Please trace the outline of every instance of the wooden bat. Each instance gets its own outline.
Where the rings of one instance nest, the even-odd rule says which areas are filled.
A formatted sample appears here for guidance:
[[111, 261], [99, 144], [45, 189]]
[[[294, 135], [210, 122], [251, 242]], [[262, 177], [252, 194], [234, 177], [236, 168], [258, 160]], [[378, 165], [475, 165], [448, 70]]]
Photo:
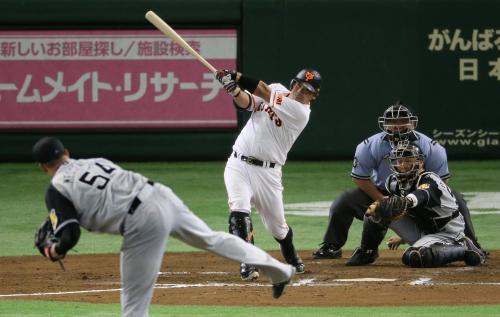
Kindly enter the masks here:
[[181, 36], [177, 33], [163, 20], [156, 14], [152, 11], [148, 11], [145, 15], [146, 19], [174, 42], [181, 46], [183, 48], [190, 54], [197, 59], [204, 65], [214, 74], [217, 70], [212, 65], [193, 49]]

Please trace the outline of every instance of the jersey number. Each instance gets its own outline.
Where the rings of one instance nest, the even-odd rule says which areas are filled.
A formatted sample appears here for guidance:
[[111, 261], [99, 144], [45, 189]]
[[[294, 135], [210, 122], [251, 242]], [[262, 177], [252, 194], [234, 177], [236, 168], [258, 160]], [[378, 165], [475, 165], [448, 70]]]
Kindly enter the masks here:
[[[101, 190], [105, 188], [109, 182], [109, 178], [105, 176], [101, 175], [94, 175], [89, 177], [90, 173], [86, 172], [80, 177], [79, 181], [80, 181], [87, 184], [92, 186], [96, 181], [99, 178], [103, 180], [102, 184], [98, 185], [97, 188]], [[95, 164], [102, 169], [105, 173], [110, 174], [115, 170], [115, 168], [109, 167], [107, 167], [101, 164], [96, 162]]]

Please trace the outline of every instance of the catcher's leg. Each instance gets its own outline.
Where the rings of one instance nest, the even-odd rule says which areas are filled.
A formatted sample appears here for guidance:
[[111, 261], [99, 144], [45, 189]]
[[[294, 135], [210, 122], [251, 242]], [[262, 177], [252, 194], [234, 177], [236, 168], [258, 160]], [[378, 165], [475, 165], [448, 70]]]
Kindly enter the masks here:
[[[250, 216], [247, 212], [243, 212], [231, 211], [229, 218], [229, 233], [239, 237], [245, 241], [254, 245], [253, 226], [252, 221]], [[249, 265], [245, 263], [240, 263], [240, 275], [243, 280], [248, 281], [257, 279], [259, 276], [258, 270], [253, 266]]]
[[458, 241], [442, 239], [442, 242], [435, 242], [428, 246], [412, 247], [408, 248], [403, 255], [402, 260], [405, 265], [412, 267], [439, 267], [457, 261], [464, 261], [466, 265], [472, 266], [476, 266], [484, 262], [485, 258], [480, 249], [475, 246], [469, 238], [465, 237]]
[[464, 232], [467, 237], [472, 240], [473, 243], [480, 249], [482, 249], [480, 244], [478, 241], [473, 224], [468, 206], [467, 206], [466, 202], [463, 197], [463, 194], [454, 190], [452, 190], [452, 192], [456, 199], [458, 205], [459, 211], [462, 215], [464, 219], [465, 223], [465, 228]]

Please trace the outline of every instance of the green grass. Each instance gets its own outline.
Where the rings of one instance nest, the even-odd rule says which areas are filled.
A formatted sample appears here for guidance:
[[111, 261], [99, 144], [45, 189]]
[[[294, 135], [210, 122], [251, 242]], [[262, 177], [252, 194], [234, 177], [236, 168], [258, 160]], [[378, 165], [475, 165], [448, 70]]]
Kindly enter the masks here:
[[[474, 317], [487, 317], [500, 316], [500, 305], [451, 306], [411, 306], [394, 308], [394, 307], [275, 307], [203, 306], [152, 305], [150, 311], [150, 317], [172, 317], [176, 316], [189, 317], [270, 317], [282, 316], [293, 317], [313, 317], [320, 316], [351, 317], [408, 317], [412, 316], [419, 317], [457, 317], [461, 316]], [[67, 302], [19, 301], [7, 300], [0, 302], [0, 317], [65, 317], [69, 316], [90, 317], [118, 317], [120, 309], [119, 304], [94, 304]]]
[[[37, 253], [33, 246], [33, 232], [47, 214], [44, 203], [44, 194], [49, 178], [38, 170], [33, 164], [0, 164], [0, 174], [2, 178], [0, 185], [0, 241], [10, 241], [0, 248], [0, 256], [15, 255], [32, 255]], [[195, 163], [125, 163], [123, 167], [142, 173], [151, 179], [170, 186], [186, 204], [215, 230], [226, 231], [228, 214], [227, 198], [223, 180], [224, 162], [197, 162]], [[289, 162], [283, 171], [284, 193], [285, 203], [320, 201], [331, 201], [342, 191], [353, 187], [349, 174], [351, 163], [346, 161], [336, 162]], [[450, 166], [453, 176], [450, 184], [459, 191], [500, 191], [500, 175], [500, 161], [468, 161], [466, 162], [451, 162]], [[294, 229], [296, 244], [299, 249], [314, 249], [321, 242], [327, 221], [326, 217], [287, 216], [287, 220]], [[95, 234], [84, 231], [76, 250], [80, 253], [118, 253], [121, 243], [121, 237], [103, 234]], [[491, 249], [498, 249], [500, 245], [500, 238], [495, 231], [500, 219], [498, 215], [473, 216], [477, 233], [484, 247]], [[257, 214], [253, 214], [254, 225], [257, 245], [267, 250], [279, 248], [277, 244], [263, 226]], [[361, 223], [355, 219], [345, 248], [352, 249], [359, 243]], [[168, 251], [191, 251], [195, 249], [171, 238]]]
[[[0, 164], [0, 174], [2, 178], [0, 185], [0, 239], [3, 243], [0, 249], [0, 256], [23, 255], [39, 254], [33, 247], [33, 235], [36, 228], [47, 214], [44, 204], [44, 193], [49, 179], [32, 164]], [[226, 193], [223, 180], [224, 162], [200, 162], [196, 163], [125, 163], [122, 167], [142, 173], [151, 179], [170, 186], [187, 205], [214, 229], [226, 232], [228, 214]], [[363, 307], [319, 308], [271, 307], [166, 306], [152, 305], [151, 316], [202, 316], [206, 317], [299, 316], [347, 316], [351, 317], [414, 316], [422, 317], [433, 316], [467, 317], [472, 316], [500, 316], [500, 305], [417, 307]], [[320, 201], [332, 201], [341, 191], [354, 187], [349, 177], [351, 162], [289, 162], [283, 171], [284, 193], [285, 203]], [[98, 304], [10, 300], [1, 299], [0, 304], [0, 317], [13, 316], [53, 317], [62, 316], [119, 316], [119, 304]], [[500, 161], [468, 161], [449, 163], [452, 174], [451, 186], [460, 191], [500, 191]], [[322, 238], [327, 222], [327, 217], [287, 216], [287, 221], [294, 229], [295, 240], [298, 249], [315, 249]], [[76, 248], [79, 253], [118, 253], [122, 237], [84, 232]], [[500, 237], [497, 233], [500, 220], [500, 215], [473, 215], [477, 235], [485, 248], [500, 249]], [[268, 250], [276, 250], [278, 245], [262, 225], [257, 214], [253, 216], [257, 245]], [[345, 249], [353, 249], [359, 242], [362, 222], [354, 220]], [[170, 239], [168, 251], [189, 251], [195, 250], [176, 240]]]

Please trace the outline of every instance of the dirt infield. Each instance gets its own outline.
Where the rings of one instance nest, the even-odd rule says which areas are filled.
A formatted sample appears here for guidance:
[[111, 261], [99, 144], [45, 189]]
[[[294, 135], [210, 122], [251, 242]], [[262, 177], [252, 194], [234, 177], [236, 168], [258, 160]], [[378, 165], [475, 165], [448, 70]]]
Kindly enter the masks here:
[[[158, 280], [152, 303], [161, 304], [235, 305], [258, 306], [370, 306], [500, 304], [500, 251], [493, 251], [486, 265], [478, 267], [466, 267], [459, 263], [444, 268], [414, 269], [403, 267], [400, 261], [401, 251], [383, 251], [375, 264], [361, 267], [348, 267], [344, 265], [345, 258], [341, 260], [312, 260], [311, 251], [302, 251], [301, 254], [306, 264], [306, 273], [296, 277], [293, 284], [281, 299], [272, 299], [270, 285], [266, 278], [261, 277], [258, 281], [251, 283], [241, 281], [238, 272], [238, 264], [207, 253], [167, 253]], [[119, 303], [119, 255], [70, 255], [65, 261], [66, 271], [62, 271], [57, 264], [50, 263], [39, 256], [19, 257], [0, 257], [0, 299], [9, 298], [73, 301], [100, 303]], [[277, 252], [271, 252], [276, 258], [281, 258]]]

